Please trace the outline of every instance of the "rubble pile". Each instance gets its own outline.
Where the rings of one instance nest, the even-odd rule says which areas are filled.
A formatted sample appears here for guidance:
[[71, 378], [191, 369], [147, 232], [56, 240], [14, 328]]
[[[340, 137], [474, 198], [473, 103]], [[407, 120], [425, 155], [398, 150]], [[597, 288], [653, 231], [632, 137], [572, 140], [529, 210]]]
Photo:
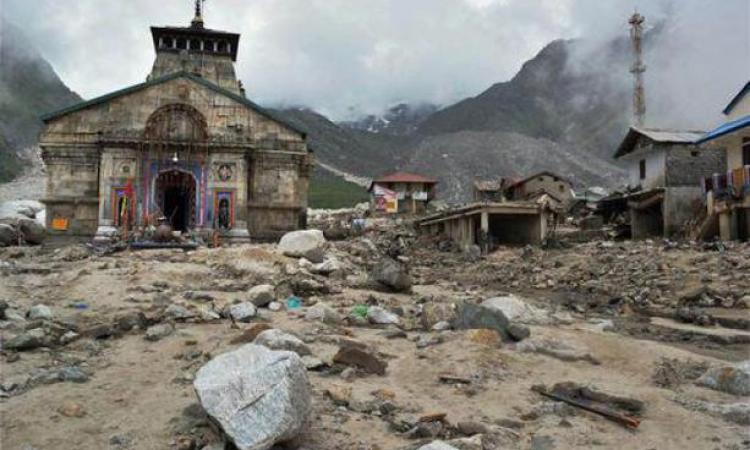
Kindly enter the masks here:
[[[668, 442], [663, 448], [686, 448], [698, 441], [730, 449], [749, 437], [735, 426], [749, 420], [741, 401], [748, 395], [745, 340], [750, 258], [747, 243], [715, 247], [665, 242], [587, 243], [557, 248], [505, 248], [484, 256], [461, 253], [437, 240], [427, 240], [403, 224], [367, 228], [342, 240], [331, 241], [318, 230], [289, 233], [279, 243], [192, 250], [125, 251], [105, 255], [93, 253], [86, 246], [0, 248], [0, 334], [2, 338], [0, 393], [9, 448], [59, 448], [59, 441], [76, 448], [273, 449], [389, 449], [622, 448], [647, 448], [652, 441]], [[686, 339], [703, 333], [712, 340]], [[659, 326], [665, 334], [648, 334]]]

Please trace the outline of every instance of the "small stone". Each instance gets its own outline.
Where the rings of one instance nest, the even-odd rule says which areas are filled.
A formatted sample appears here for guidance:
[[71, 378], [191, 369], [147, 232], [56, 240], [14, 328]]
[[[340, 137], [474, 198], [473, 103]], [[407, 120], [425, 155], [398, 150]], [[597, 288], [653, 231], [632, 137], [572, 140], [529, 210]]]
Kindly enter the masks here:
[[263, 307], [267, 305], [276, 300], [275, 293], [275, 288], [271, 285], [266, 284], [260, 285], [254, 287], [248, 291], [248, 301], [257, 307]]
[[43, 346], [45, 343], [46, 335], [43, 329], [37, 328], [38, 329], [33, 329], [12, 338], [4, 343], [4, 347], [8, 349], [20, 351], [34, 349]]
[[340, 377], [346, 381], [350, 381], [349, 382], [353, 381], [356, 377], [356, 371], [353, 367], [348, 367], [341, 372]]
[[65, 333], [60, 337], [59, 341], [61, 345], [66, 345], [76, 340], [79, 336], [80, 335], [72, 331], [69, 331]]
[[30, 320], [52, 320], [53, 316], [52, 310], [48, 307], [42, 304], [38, 304], [31, 307], [28, 316]]
[[301, 359], [307, 370], [316, 370], [326, 366], [326, 364], [320, 359], [314, 356], [308, 355], [304, 355]]
[[263, 332], [272, 328], [269, 324], [265, 323], [256, 323], [251, 326], [247, 329], [242, 332], [242, 334], [232, 339], [231, 344], [241, 344], [250, 343], [254, 341], [259, 334]]
[[70, 367], [65, 367], [59, 370], [58, 375], [57, 374], [59, 380], [65, 382], [84, 383], [90, 380], [88, 374], [78, 367], [72, 366]]
[[445, 321], [441, 321], [436, 323], [436, 324], [432, 326], [432, 331], [442, 331], [449, 330], [451, 326], [449, 322]]
[[454, 447], [443, 441], [434, 441], [429, 444], [422, 446], [417, 450], [459, 450], [455, 447]]
[[180, 305], [176, 304], [171, 304], [165, 311], [165, 315], [168, 319], [177, 320], [186, 320], [195, 317], [195, 313], [184, 307]]
[[184, 298], [188, 300], [202, 301], [205, 302], [211, 302], [215, 300], [215, 297], [211, 294], [206, 292], [194, 291], [186, 291], [183, 295]]
[[356, 367], [368, 373], [384, 375], [388, 364], [377, 357], [367, 350], [349, 345], [343, 345], [333, 358], [333, 362]]
[[327, 394], [331, 399], [335, 405], [340, 406], [347, 406], [351, 400], [352, 394], [352, 388], [348, 386], [331, 385], [326, 391]]
[[245, 302], [229, 306], [229, 316], [235, 320], [241, 322], [249, 322], [256, 316], [257, 312], [256, 308], [254, 304], [249, 302]]
[[380, 325], [397, 325], [400, 323], [400, 319], [397, 315], [390, 312], [382, 308], [377, 306], [373, 306], [368, 309], [367, 314], [367, 318], [370, 323]]
[[84, 417], [87, 413], [83, 406], [77, 403], [69, 402], [58, 408], [58, 412], [62, 415], [66, 417], [75, 418], [80, 418]]
[[146, 340], [153, 341], [157, 341], [162, 339], [170, 335], [174, 332], [174, 326], [168, 323], [164, 323], [149, 327], [146, 331]]
[[530, 330], [527, 326], [520, 324], [515, 323], [511, 323], [507, 329], [508, 335], [515, 341], [522, 341], [530, 336]]
[[293, 335], [277, 329], [272, 329], [261, 332], [256, 338], [253, 343], [257, 345], [261, 345], [273, 350], [284, 350], [294, 352], [301, 356], [310, 355], [311, 351], [305, 343]]
[[274, 301], [270, 303], [269, 302], [268, 309], [274, 312], [277, 312], [282, 310], [283, 308], [283, 304], [277, 301]]
[[340, 323], [342, 319], [336, 310], [324, 303], [320, 302], [306, 310], [305, 319], [313, 321], [314, 320], [333, 325]]

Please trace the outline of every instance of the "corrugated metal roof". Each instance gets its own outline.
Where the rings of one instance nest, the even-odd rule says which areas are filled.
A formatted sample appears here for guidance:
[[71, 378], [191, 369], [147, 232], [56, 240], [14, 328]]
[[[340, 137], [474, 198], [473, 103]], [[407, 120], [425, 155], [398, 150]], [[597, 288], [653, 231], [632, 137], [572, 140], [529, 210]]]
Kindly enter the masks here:
[[632, 152], [639, 136], [643, 136], [655, 142], [660, 143], [693, 144], [697, 142], [705, 133], [704, 131], [693, 131], [647, 128], [631, 127], [613, 157], [618, 158]]
[[497, 191], [501, 190], [502, 186], [502, 180], [479, 180], [474, 182], [475, 188], [479, 191]]
[[726, 123], [707, 133], [700, 138], [697, 143], [701, 144], [712, 140], [741, 129], [750, 126], [750, 115], [748, 115], [736, 120]]
[[695, 143], [700, 137], [704, 135], [705, 131], [690, 131], [674, 130], [654, 129], [633, 127], [637, 132], [644, 135], [657, 142], [664, 143]]
[[398, 172], [379, 177], [373, 180], [373, 182], [395, 183], [399, 182], [406, 183], [437, 183], [437, 179], [430, 178], [422, 175], [404, 172]]

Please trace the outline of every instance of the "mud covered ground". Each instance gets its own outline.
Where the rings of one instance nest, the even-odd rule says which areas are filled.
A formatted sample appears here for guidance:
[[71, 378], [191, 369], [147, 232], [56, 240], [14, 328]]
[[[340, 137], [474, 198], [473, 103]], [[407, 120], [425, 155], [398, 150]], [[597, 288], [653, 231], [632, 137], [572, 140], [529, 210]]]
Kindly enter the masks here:
[[[211, 357], [249, 342], [248, 332], [263, 323], [299, 336], [323, 364], [308, 371], [313, 390], [313, 413], [304, 434], [284, 448], [315, 449], [408, 449], [441, 439], [461, 449], [750, 449], [747, 412], [727, 412], [722, 406], [748, 402], [748, 398], [699, 386], [693, 381], [708, 368], [728, 365], [749, 358], [750, 247], [746, 244], [719, 246], [656, 242], [571, 244], [553, 249], [503, 248], [481, 259], [438, 250], [435, 242], [387, 230], [332, 243], [327, 254], [340, 264], [330, 275], [311, 274], [298, 260], [282, 256], [273, 245], [261, 244], [219, 249], [139, 251], [96, 256], [81, 246], [0, 249], [0, 299], [5, 301], [2, 335], [0, 414], [2, 449], [192, 449], [216, 444], [221, 439], [203, 413], [192, 386], [195, 371]], [[477, 302], [512, 293], [531, 308], [516, 321], [529, 327], [531, 336], [517, 343], [499, 341], [491, 335], [434, 325], [448, 320], [456, 302]], [[530, 387], [569, 381], [645, 403], [638, 429], [628, 429], [603, 417], [541, 396]], [[384, 376], [345, 369], [331, 362], [341, 338], [365, 342], [388, 366]], [[389, 293], [367, 278], [372, 265], [385, 254], [395, 252], [405, 262], [415, 283], [410, 293]], [[273, 284], [281, 310], [262, 308], [248, 324], [219, 317], [226, 306], [245, 298], [249, 289], [260, 284]], [[399, 325], [376, 325], [352, 319], [357, 305], [379, 306], [400, 316]], [[41, 343], [16, 352], [4, 344], [33, 329], [42, 329]], [[307, 320], [305, 313], [315, 303], [324, 303], [339, 313], [334, 321]], [[167, 323], [175, 330], [156, 340], [146, 340], [145, 329]], [[40, 304], [50, 307], [52, 317], [30, 318], [30, 308]], [[193, 317], [174, 317], [165, 309], [178, 304]], [[288, 309], [284, 301], [294, 295], [302, 299], [302, 308]]]

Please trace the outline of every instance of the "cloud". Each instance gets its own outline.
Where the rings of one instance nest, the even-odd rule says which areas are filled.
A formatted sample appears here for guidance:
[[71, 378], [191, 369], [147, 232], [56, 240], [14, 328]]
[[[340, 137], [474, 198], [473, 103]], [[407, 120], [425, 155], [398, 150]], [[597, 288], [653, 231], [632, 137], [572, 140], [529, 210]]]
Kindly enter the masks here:
[[[306, 105], [340, 120], [367, 113], [378, 113], [398, 102], [447, 104], [477, 94], [494, 83], [511, 78], [523, 64], [552, 39], [585, 36], [596, 43], [616, 34], [627, 34], [625, 20], [635, 7], [632, 0], [282, 0], [207, 0], [206, 26], [243, 33], [239, 51], [238, 72], [253, 100], [269, 105]], [[145, 80], [154, 56], [148, 27], [152, 25], [188, 25], [193, 11], [188, 0], [132, 0], [127, 2], [92, 0], [1, 0], [5, 17], [25, 27], [27, 34], [71, 88], [88, 98]], [[727, 60], [747, 54], [748, 40], [741, 42], [748, 28], [747, 0], [725, 0], [714, 2], [682, 0], [673, 4], [679, 14], [688, 3], [688, 18], [696, 16], [695, 5], [703, 4], [703, 31], [693, 38], [683, 35], [672, 47], [683, 50], [706, 56], [718, 75], [707, 80], [714, 86], [710, 94], [721, 97], [737, 87], [739, 75], [721, 74], [723, 66], [732, 72], [739, 66]], [[698, 51], [690, 46], [709, 48], [712, 43], [727, 45], [733, 41], [732, 52]], [[736, 26], [744, 21], [744, 27], [725, 34], [724, 20]], [[648, 4], [665, 3], [651, 0]]]

